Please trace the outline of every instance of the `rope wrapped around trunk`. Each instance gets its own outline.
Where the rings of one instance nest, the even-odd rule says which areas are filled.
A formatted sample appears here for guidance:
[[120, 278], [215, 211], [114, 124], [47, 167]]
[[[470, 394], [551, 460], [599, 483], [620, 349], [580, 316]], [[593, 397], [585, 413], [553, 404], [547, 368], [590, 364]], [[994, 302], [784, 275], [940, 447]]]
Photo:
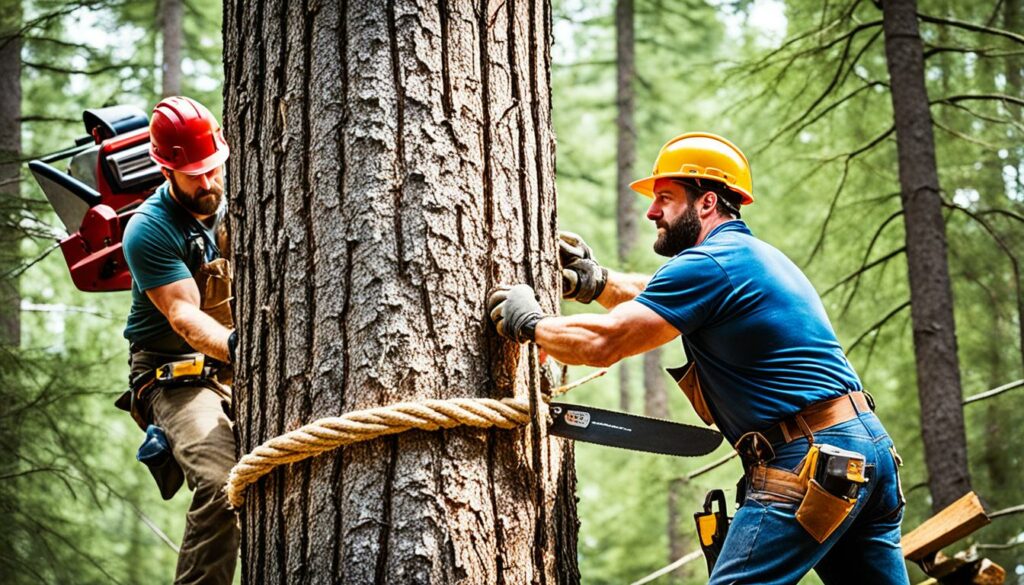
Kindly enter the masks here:
[[244, 505], [244, 492], [247, 487], [279, 465], [300, 461], [342, 446], [415, 429], [432, 431], [463, 426], [510, 429], [528, 424], [531, 419], [529, 402], [524, 400], [476, 398], [457, 398], [446, 400], [428, 399], [350, 412], [337, 417], [322, 418], [283, 435], [272, 438], [241, 458], [230, 472], [224, 489], [231, 507], [238, 509]]

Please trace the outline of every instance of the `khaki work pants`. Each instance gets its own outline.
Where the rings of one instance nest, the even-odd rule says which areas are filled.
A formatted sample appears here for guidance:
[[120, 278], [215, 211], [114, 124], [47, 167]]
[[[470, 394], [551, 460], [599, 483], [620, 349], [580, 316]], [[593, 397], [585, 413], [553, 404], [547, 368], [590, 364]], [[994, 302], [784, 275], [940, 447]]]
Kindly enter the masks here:
[[177, 563], [175, 584], [231, 584], [235, 572], [240, 540], [240, 531], [236, 514], [230, 510], [222, 488], [235, 461], [235, 444], [232, 424], [226, 413], [229, 399], [207, 387], [184, 386], [160, 390], [154, 394], [151, 405], [154, 423], [164, 429], [175, 457], [182, 468], [188, 485], [194, 492]]

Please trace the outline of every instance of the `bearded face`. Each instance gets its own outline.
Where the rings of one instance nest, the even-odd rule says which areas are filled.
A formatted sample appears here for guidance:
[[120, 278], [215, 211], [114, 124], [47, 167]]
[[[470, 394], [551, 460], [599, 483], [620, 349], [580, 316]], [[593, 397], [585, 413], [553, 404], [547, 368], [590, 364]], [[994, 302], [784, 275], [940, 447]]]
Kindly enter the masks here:
[[657, 221], [657, 227], [663, 228], [653, 246], [655, 252], [661, 256], [672, 257], [685, 250], [696, 246], [701, 232], [702, 227], [696, 206], [691, 203], [686, 209], [675, 221], [668, 223]]
[[219, 209], [223, 196], [223, 187], [222, 176], [219, 172], [208, 181], [208, 188], [204, 188], [198, 180], [188, 179], [180, 181], [176, 173], [170, 173], [169, 178], [173, 194], [176, 200], [187, 210], [194, 214], [204, 216], [212, 215]]

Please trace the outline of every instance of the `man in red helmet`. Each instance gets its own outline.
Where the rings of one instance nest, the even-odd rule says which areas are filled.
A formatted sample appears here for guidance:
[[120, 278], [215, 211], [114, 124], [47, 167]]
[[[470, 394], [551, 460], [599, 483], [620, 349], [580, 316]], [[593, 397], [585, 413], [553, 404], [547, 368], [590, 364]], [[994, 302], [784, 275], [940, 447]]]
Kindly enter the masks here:
[[230, 309], [232, 268], [222, 252], [227, 252], [222, 165], [230, 153], [217, 121], [206, 107], [187, 97], [168, 97], [155, 106], [150, 124], [151, 158], [160, 166], [167, 182], [142, 203], [123, 234], [123, 250], [133, 278], [132, 304], [124, 334], [130, 343], [133, 411], [141, 425], [147, 425], [147, 438], [138, 457], [149, 466], [166, 500], [172, 497], [185, 478], [194, 493], [179, 554], [175, 583], [231, 583], [235, 569], [239, 542], [238, 522], [221, 489], [235, 460], [235, 445], [231, 417], [231, 370], [237, 338]]

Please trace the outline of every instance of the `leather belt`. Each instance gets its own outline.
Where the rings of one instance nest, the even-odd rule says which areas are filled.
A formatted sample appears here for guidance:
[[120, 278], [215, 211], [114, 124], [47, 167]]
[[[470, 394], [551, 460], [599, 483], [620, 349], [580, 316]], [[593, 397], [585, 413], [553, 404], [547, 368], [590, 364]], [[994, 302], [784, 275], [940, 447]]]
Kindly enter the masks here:
[[859, 414], [873, 411], [872, 401], [867, 394], [861, 391], [855, 391], [836, 398], [823, 401], [812, 404], [789, 419], [784, 420], [765, 431], [760, 433], [771, 445], [788, 443], [835, 425], [857, 418]]

